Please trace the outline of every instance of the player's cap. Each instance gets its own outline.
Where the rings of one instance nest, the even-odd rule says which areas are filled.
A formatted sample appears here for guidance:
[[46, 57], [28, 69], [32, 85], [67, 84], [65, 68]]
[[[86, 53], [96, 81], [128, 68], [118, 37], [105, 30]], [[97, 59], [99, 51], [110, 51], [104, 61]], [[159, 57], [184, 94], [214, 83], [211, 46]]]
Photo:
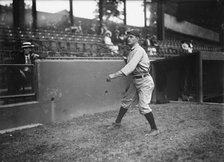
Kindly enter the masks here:
[[140, 32], [137, 30], [129, 30], [131, 31], [127, 31], [127, 34], [133, 35], [137, 37], [140, 37]]
[[22, 48], [31, 48], [36, 47], [30, 42], [26, 42], [22, 43]]

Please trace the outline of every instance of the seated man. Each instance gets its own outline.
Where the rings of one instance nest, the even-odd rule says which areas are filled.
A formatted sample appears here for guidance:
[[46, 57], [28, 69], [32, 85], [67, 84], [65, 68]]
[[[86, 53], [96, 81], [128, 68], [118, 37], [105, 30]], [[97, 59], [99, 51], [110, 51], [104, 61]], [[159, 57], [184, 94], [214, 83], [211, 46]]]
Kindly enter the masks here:
[[107, 30], [104, 35], [105, 35], [104, 38], [104, 42], [109, 49], [111, 50], [111, 54], [114, 55], [114, 54], [118, 54], [118, 50], [119, 50], [118, 46], [117, 46], [113, 44], [111, 39], [112, 35], [112, 33], [108, 30]]
[[[24, 42], [21, 47], [23, 51], [15, 56], [15, 64], [35, 64], [35, 60], [39, 58], [39, 55], [34, 53], [33, 52], [34, 45], [31, 44], [31, 42]], [[30, 85], [32, 81], [32, 68], [29, 66], [21, 66], [18, 68], [20, 76], [18, 76], [18, 80], [22, 81], [22, 83], [23, 89], [25, 85], [28, 84]]]

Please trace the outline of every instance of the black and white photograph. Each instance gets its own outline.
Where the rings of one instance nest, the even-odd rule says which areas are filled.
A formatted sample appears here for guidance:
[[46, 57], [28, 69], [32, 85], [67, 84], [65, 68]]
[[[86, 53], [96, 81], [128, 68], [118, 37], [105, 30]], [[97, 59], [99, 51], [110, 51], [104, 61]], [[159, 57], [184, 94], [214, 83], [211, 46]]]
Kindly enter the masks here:
[[0, 0], [0, 162], [224, 162], [224, 0]]

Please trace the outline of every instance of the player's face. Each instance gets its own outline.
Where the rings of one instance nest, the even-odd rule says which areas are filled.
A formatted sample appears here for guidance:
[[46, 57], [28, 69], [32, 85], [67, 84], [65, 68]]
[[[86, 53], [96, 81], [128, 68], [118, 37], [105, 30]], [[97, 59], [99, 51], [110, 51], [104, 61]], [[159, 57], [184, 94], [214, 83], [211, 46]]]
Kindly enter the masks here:
[[129, 34], [127, 36], [127, 44], [131, 46], [132, 46], [138, 42], [139, 38], [133, 35]]

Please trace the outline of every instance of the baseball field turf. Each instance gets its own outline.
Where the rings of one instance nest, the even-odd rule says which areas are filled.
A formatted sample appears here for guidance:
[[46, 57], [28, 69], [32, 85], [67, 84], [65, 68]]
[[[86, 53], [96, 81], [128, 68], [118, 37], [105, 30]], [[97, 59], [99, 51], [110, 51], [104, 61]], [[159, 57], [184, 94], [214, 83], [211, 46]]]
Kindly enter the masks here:
[[220, 162], [224, 160], [224, 108], [223, 104], [202, 104], [183, 102], [170, 102], [172, 103], [151, 105], [160, 133], [156, 136], [146, 136], [150, 129], [149, 125], [145, 119], [136, 108], [130, 109], [122, 121], [122, 127], [118, 129], [108, 130], [107, 128], [116, 118], [118, 111], [113, 111], [81, 116], [66, 122], [61, 123], [49, 124], [44, 125], [34, 128], [0, 134], [0, 162], [14, 161], [18, 162], [35, 161], [43, 162], [48, 161], [57, 162], [69, 161], [98, 162], [102, 161], [109, 162], [119, 161], [124, 162], [140, 162], [163, 161], [167, 162], [172, 161], [209, 161]]

